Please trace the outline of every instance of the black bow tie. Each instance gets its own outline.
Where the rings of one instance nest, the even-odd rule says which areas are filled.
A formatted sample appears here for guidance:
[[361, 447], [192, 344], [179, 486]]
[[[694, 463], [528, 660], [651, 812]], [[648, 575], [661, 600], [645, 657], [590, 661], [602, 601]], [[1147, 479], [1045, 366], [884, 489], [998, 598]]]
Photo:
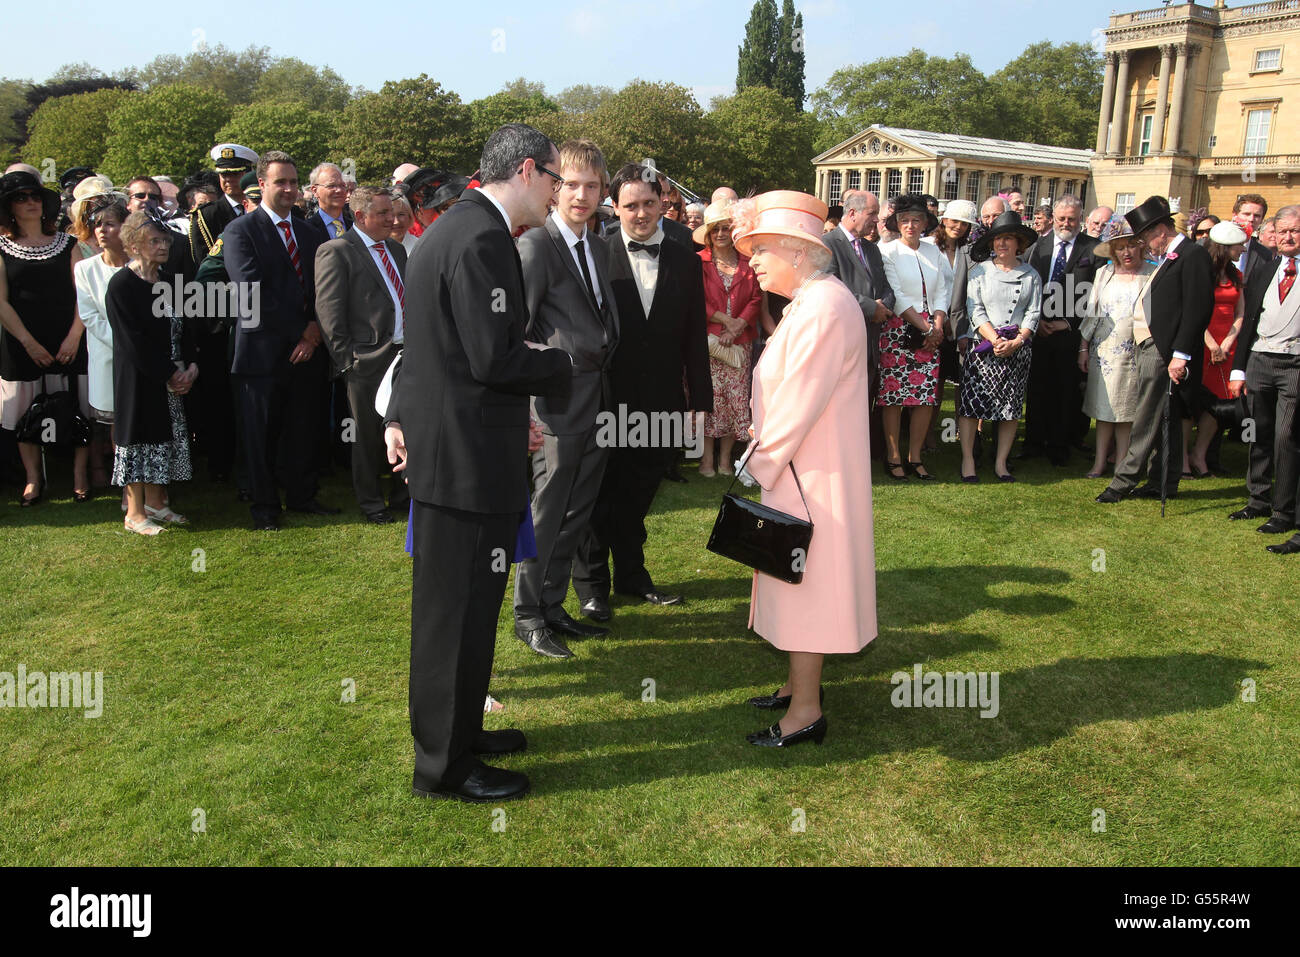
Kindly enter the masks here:
[[657, 258], [660, 251], [660, 244], [644, 244], [634, 241], [629, 241], [627, 249], [631, 252], [640, 250], [645, 252], [653, 258]]

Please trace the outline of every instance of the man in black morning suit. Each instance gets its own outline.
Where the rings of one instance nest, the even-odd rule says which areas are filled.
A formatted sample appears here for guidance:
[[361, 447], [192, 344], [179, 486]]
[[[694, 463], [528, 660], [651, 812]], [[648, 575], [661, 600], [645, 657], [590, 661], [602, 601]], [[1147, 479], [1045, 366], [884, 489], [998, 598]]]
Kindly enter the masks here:
[[[1162, 415], [1168, 402], [1177, 397], [1178, 390], [1196, 388], [1206, 331], [1213, 308], [1214, 268], [1206, 249], [1177, 232], [1166, 198], [1154, 196], [1124, 215], [1134, 232], [1156, 256], [1164, 258], [1149, 281], [1141, 301], [1143, 318], [1135, 317], [1134, 334], [1138, 380], [1138, 393], [1129, 451], [1122, 463], [1117, 463], [1111, 484], [1095, 499], [1102, 504], [1117, 502], [1129, 495], [1146, 498], [1160, 498], [1166, 462], [1162, 457]], [[1176, 415], [1170, 415], [1166, 494], [1174, 498], [1180, 482], [1183, 444], [1181, 425]], [[1147, 466], [1148, 484], [1135, 489], [1143, 466]], [[1166, 397], [1172, 383], [1175, 395]]]
[[522, 270], [511, 236], [514, 227], [543, 225], [558, 177], [558, 153], [548, 138], [525, 124], [507, 124], [488, 137], [480, 162], [481, 188], [471, 190], [427, 229], [409, 258], [406, 275], [405, 351], [386, 417], [388, 460], [404, 469], [413, 505], [413, 581], [409, 711], [415, 749], [414, 794], [482, 802], [508, 800], [528, 791], [527, 776], [485, 765], [476, 755], [520, 751], [527, 743], [518, 730], [483, 731], [482, 719], [493, 657], [497, 623], [520, 523], [528, 505], [529, 395], [561, 399], [569, 392], [575, 362], [564, 350], [526, 344], [527, 311]]
[[518, 241], [530, 317], [527, 339], [566, 350], [574, 359], [572, 394], [562, 401], [539, 396], [533, 402], [534, 417], [540, 424], [544, 445], [533, 454], [533, 511], [537, 556], [520, 562], [515, 583], [514, 606], [516, 635], [537, 653], [558, 659], [572, 656], [561, 636], [588, 637], [606, 634], [607, 629], [573, 620], [563, 607], [571, 577], [574, 557], [595, 505], [609, 450], [597, 443], [597, 415], [609, 406], [609, 367], [618, 342], [618, 323], [608, 279], [607, 244], [586, 229], [587, 221], [601, 200], [607, 175], [603, 155], [593, 142], [575, 139], [560, 146], [560, 172], [564, 182], [556, 196], [556, 207], [542, 228], [527, 231]]
[[285, 490], [286, 505], [292, 510], [312, 514], [335, 514], [339, 511], [316, 502], [316, 477], [310, 466], [312, 428], [317, 384], [325, 374], [327, 360], [314, 308], [316, 250], [326, 239], [323, 229], [291, 214], [299, 192], [297, 166], [288, 154], [269, 150], [258, 162], [258, 179], [263, 193], [260, 207], [228, 224], [222, 236], [225, 264], [231, 281], [257, 284], [260, 297], [258, 315], [237, 319], [232, 374], [236, 379], [255, 530], [277, 530], [281, 509], [277, 481]]
[[1049, 461], [1056, 466], [1067, 465], [1070, 447], [1076, 443], [1082, 406], [1078, 357], [1082, 308], [1099, 265], [1091, 254], [1098, 241], [1082, 230], [1084, 207], [1076, 197], [1068, 195], [1057, 200], [1053, 207], [1053, 231], [1039, 239], [1031, 249], [1028, 264], [1038, 272], [1043, 285], [1042, 316], [1034, 341], [1027, 395], [1025, 437], [1022, 457], [1046, 451]]
[[[609, 190], [620, 218], [620, 230], [610, 238], [609, 281], [618, 311], [620, 340], [611, 371], [613, 414], [619, 418], [671, 414], [680, 423], [688, 412], [712, 412], [713, 403], [700, 258], [667, 239], [659, 222], [662, 208], [659, 183], [651, 171], [631, 163], [617, 171]], [[587, 535], [574, 564], [574, 581], [584, 614], [598, 621], [609, 620], [610, 555], [614, 562], [613, 589], [654, 604], [680, 604], [681, 596], [659, 593], [644, 563], [645, 520], [666, 467], [676, 455], [676, 448], [651, 447], [646, 441], [632, 449], [622, 439], [635, 437], [630, 427], [611, 452]], [[640, 433], [652, 442], [667, 437], [646, 435], [649, 429]]]
[[[1278, 259], [1269, 267], [1258, 268], [1245, 285], [1245, 314], [1231, 373], [1230, 394], [1237, 396], [1245, 392], [1255, 427], [1255, 438], [1250, 447], [1247, 505], [1228, 515], [1233, 521], [1261, 517], [1269, 519], [1257, 530], [1267, 534], [1283, 534], [1296, 528], [1298, 485], [1300, 481], [1300, 442], [1297, 433], [1297, 406], [1300, 401], [1300, 289], [1296, 289], [1300, 263], [1300, 206], [1286, 206], [1277, 213]], [[1300, 533], [1285, 542], [1266, 546], [1269, 551], [1284, 554], [1300, 553]]]

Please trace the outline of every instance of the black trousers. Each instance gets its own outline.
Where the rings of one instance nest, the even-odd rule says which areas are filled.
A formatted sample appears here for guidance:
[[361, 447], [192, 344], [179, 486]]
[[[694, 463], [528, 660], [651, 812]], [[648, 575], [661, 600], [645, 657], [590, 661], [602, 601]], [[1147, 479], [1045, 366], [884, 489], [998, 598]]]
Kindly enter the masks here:
[[317, 432], [311, 428], [317, 410], [320, 382], [325, 373], [325, 352], [318, 348], [310, 360], [294, 365], [284, 360], [271, 375], [237, 375], [249, 488], [252, 498], [251, 510], [255, 519], [277, 517], [280, 511], [279, 488], [283, 487], [287, 505], [291, 508], [306, 504], [316, 495], [313, 439]]
[[[397, 347], [393, 346], [387, 355], [387, 360], [368, 365], [369, 372], [359, 373], [355, 367], [344, 374], [347, 400], [339, 420], [351, 418], [353, 423], [351, 441], [344, 443], [350, 454], [350, 463], [354, 489], [360, 509], [364, 514], [373, 514], [386, 508], [381, 476], [392, 471], [385, 454], [382, 417], [374, 410], [375, 397], [391, 357], [396, 355]], [[395, 508], [403, 508], [408, 499], [402, 473], [393, 474], [388, 503]]]
[[614, 590], [631, 594], [643, 594], [654, 589], [653, 580], [645, 567], [644, 546], [647, 536], [644, 521], [650, 509], [668, 462], [677, 454], [674, 448], [616, 448], [611, 450], [588, 530], [574, 561], [574, 588], [580, 600], [595, 598], [608, 599], [611, 588], [609, 561], [612, 555], [614, 567], [612, 582]]
[[1028, 385], [1025, 436], [1025, 445], [1044, 447], [1051, 452], [1064, 453], [1078, 439], [1078, 425], [1082, 401], [1079, 389], [1078, 351], [1081, 345], [1078, 330], [1070, 329], [1049, 335], [1035, 337]]
[[1250, 505], [1262, 508], [1271, 508], [1273, 517], [1294, 525], [1296, 518], [1297, 488], [1300, 477], [1300, 451], [1295, 434], [1297, 394], [1300, 389], [1300, 356], [1255, 352], [1248, 357], [1246, 384], [1250, 412], [1255, 421], [1255, 440], [1250, 449], [1247, 483]]
[[224, 327], [214, 332], [206, 331], [198, 336], [199, 353], [197, 362], [200, 372], [196, 385], [197, 430], [206, 452], [209, 476], [213, 478], [230, 475], [234, 466], [236, 447], [236, 435], [235, 393], [230, 370], [229, 346], [230, 332]]
[[521, 513], [495, 514], [473, 513], [415, 501], [413, 513], [413, 572], [409, 709], [415, 756], [414, 786], [424, 790], [458, 786], [476, 763], [470, 748], [480, 730], [494, 653], [497, 623], [510, 568]]

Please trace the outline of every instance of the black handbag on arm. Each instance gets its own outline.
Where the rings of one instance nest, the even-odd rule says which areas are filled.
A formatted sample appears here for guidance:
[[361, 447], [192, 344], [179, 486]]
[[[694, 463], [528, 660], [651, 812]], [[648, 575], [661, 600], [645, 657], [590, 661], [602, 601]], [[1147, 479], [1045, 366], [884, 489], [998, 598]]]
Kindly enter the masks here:
[[68, 387], [61, 391], [46, 393], [42, 379], [42, 390], [19, 420], [15, 431], [19, 442], [55, 448], [76, 448], [88, 446], [91, 436], [91, 425], [81, 413], [78, 398], [74, 392], [71, 377], [66, 377]]
[[[799, 584], [802, 580], [813, 530], [810, 513], [799, 478], [791, 462], [789, 466], [808, 516], [807, 521], [733, 493], [736, 477], [724, 495], [707, 547], [710, 551], [792, 584]], [[738, 465], [742, 468], [749, 454]]]

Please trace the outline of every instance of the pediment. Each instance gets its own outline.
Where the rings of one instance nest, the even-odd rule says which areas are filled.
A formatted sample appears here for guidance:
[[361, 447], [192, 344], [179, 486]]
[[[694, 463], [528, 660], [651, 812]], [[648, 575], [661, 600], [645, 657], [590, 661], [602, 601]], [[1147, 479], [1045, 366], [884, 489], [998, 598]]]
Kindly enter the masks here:
[[868, 128], [843, 143], [820, 160], [824, 163], [851, 162], [867, 163], [933, 160], [936, 154], [920, 148], [904, 139], [883, 132], [874, 128]]

